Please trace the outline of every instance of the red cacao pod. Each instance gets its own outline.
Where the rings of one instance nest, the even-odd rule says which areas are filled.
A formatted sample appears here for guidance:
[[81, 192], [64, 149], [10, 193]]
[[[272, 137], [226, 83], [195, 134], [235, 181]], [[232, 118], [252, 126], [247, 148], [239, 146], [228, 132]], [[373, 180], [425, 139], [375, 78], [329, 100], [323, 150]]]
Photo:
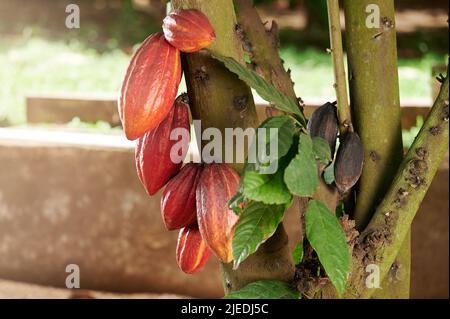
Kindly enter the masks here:
[[197, 222], [185, 227], [180, 230], [177, 244], [176, 255], [177, 263], [181, 270], [186, 273], [194, 273], [204, 266], [204, 265], [209, 258], [211, 254], [211, 252], [203, 240], [198, 227]]
[[167, 229], [170, 230], [179, 229], [191, 224], [196, 220], [196, 189], [200, 176], [202, 168], [200, 164], [189, 163], [183, 167], [179, 173], [169, 181], [163, 193], [161, 200], [161, 211], [164, 223]]
[[129, 140], [134, 140], [140, 137], [145, 133], [157, 127], [168, 114], [172, 106], [176, 96], [181, 78], [181, 63], [179, 50], [170, 45], [165, 39], [162, 33], [156, 33], [147, 38], [135, 53], [129, 65], [122, 85], [121, 92], [118, 104], [119, 113], [126, 136]]
[[235, 194], [238, 188], [240, 176], [231, 168], [225, 164], [208, 164], [202, 171], [197, 189], [196, 197], [197, 205], [197, 219], [202, 236], [208, 246], [217, 257], [224, 262], [231, 262], [233, 258], [232, 255], [232, 238], [234, 234], [234, 229], [239, 217], [233, 211], [228, 208], [227, 203]]
[[179, 140], [170, 140], [170, 135], [173, 130], [177, 128], [185, 128], [188, 135], [190, 130], [188, 105], [183, 100], [184, 96], [180, 96], [175, 102], [167, 117], [153, 130], [146, 133], [137, 141], [135, 156], [137, 172], [140, 180], [149, 195], [155, 194], [159, 189], [165, 185], [170, 178], [179, 172], [183, 161], [176, 163], [172, 160], [171, 155], [172, 149], [176, 143], [181, 143], [183, 153], [180, 157], [185, 158], [189, 143], [189, 138]]
[[197, 10], [189, 9], [191, 10], [179, 10], [175, 11], [166, 17], [163, 21], [163, 29], [166, 40], [172, 45], [182, 51], [188, 53], [195, 52], [210, 45], [215, 39], [215, 33], [207, 17], [201, 12]]

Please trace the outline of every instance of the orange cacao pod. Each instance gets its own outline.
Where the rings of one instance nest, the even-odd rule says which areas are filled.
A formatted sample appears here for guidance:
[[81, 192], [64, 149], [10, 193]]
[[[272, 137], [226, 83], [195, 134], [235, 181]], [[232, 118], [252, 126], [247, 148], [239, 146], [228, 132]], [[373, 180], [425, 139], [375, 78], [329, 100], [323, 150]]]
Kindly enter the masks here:
[[172, 45], [182, 51], [188, 53], [197, 51], [210, 45], [215, 39], [215, 33], [207, 17], [201, 12], [197, 10], [189, 9], [191, 10], [179, 10], [175, 11], [166, 17], [163, 21], [163, 29], [166, 40]]
[[148, 37], [142, 44], [134, 55], [128, 67], [122, 86], [118, 104], [119, 113], [126, 136], [129, 140], [134, 140], [140, 137], [145, 133], [153, 129], [160, 124], [170, 111], [177, 93], [179, 84], [181, 79], [181, 63], [179, 50], [170, 45], [165, 39], [162, 33], [157, 33]]
[[170, 140], [170, 134], [176, 128], [181, 128], [185, 129], [188, 135], [190, 130], [188, 105], [183, 100], [184, 95], [181, 95], [175, 102], [167, 117], [154, 129], [144, 134], [137, 142], [135, 156], [137, 172], [140, 180], [149, 195], [155, 194], [159, 189], [165, 185], [170, 178], [179, 172], [183, 161], [176, 163], [172, 161], [171, 154], [173, 146], [178, 143], [181, 143], [182, 154], [177, 153], [183, 158], [186, 155], [189, 144], [189, 139], [183, 139], [180, 141], [174, 140]]
[[208, 164], [202, 171], [196, 193], [197, 209], [197, 218], [201, 234], [206, 243], [215, 255], [224, 262], [231, 262], [233, 258], [232, 255], [232, 238], [234, 234], [234, 229], [239, 217], [233, 211], [228, 208], [227, 203], [235, 194], [238, 188], [240, 176], [231, 168], [225, 164]]
[[185, 227], [180, 230], [177, 244], [176, 255], [177, 263], [181, 270], [186, 273], [194, 273], [204, 266], [204, 265], [209, 258], [211, 254], [210, 250], [202, 239], [197, 223], [194, 223], [190, 225]]
[[191, 224], [196, 220], [196, 187], [198, 183], [202, 168], [200, 164], [189, 163], [183, 167], [179, 173], [169, 181], [163, 193], [161, 200], [161, 211], [164, 223], [167, 229], [170, 230], [179, 229]]

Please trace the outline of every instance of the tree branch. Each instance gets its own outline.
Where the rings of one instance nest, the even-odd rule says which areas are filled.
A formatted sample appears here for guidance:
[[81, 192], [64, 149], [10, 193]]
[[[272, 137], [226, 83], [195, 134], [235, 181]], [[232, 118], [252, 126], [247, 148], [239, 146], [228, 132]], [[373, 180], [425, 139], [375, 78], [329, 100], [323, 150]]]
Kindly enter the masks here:
[[[439, 94], [426, 121], [396, 173], [394, 180], [385, 197], [377, 209], [371, 221], [358, 238], [353, 250], [352, 265], [352, 271], [343, 298], [369, 298], [377, 294], [379, 295], [380, 290], [366, 287], [366, 279], [368, 275], [366, 268], [370, 263], [379, 266], [380, 281], [386, 282], [388, 275], [395, 279], [397, 269], [394, 261], [399, 254], [404, 253], [408, 256], [408, 243], [404, 244], [409, 238], [412, 222], [427, 191], [449, 147], [449, 80], [447, 75]], [[311, 285], [307, 282], [300, 282], [300, 286], [306, 286], [310, 289], [302, 292], [313, 297], [328, 298], [337, 298], [336, 289], [329, 283], [324, 285], [317, 284]], [[397, 295], [404, 296], [404, 292], [396, 291]]]
[[[394, 9], [394, 0], [343, 0], [343, 6], [345, 15], [347, 56], [348, 60], [350, 94], [353, 124], [361, 139], [364, 149], [364, 165], [357, 189], [356, 204], [354, 216], [358, 229], [362, 230], [370, 220], [376, 207], [383, 198], [402, 159], [403, 153], [401, 134], [401, 121], [397, 59], [396, 36]], [[375, 5], [379, 10], [379, 21], [374, 21], [380, 26], [369, 28], [366, 24], [367, 15], [366, 10], [368, 5]]]
[[[343, 5], [345, 15], [347, 56], [348, 60], [350, 97], [354, 126], [360, 137], [364, 147], [364, 164], [361, 177], [356, 188], [356, 205], [353, 213], [358, 230], [363, 230], [371, 219], [377, 207], [385, 195], [402, 160], [403, 152], [401, 133], [401, 119], [398, 75], [394, 0], [362, 0], [358, 1], [344, 0]], [[409, 288], [406, 284], [409, 280], [409, 272], [403, 279], [395, 282], [390, 281], [388, 285], [383, 287], [384, 296], [397, 295], [401, 285], [405, 288], [403, 296], [408, 296]], [[409, 252], [401, 253], [396, 261], [404, 269], [409, 269], [410, 260]], [[372, 26], [367, 25], [368, 17], [367, 9], [369, 5], [378, 9], [372, 17], [373, 22]], [[405, 250], [410, 247], [409, 243], [404, 243]]]
[[[210, 57], [209, 52], [205, 51], [184, 55], [183, 68], [185, 75], [193, 118], [202, 120], [202, 130], [211, 127], [218, 128], [225, 137], [224, 130], [229, 127], [235, 128], [240, 127], [244, 129], [258, 126], [258, 121], [251, 89], [234, 74], [230, 72], [218, 61]], [[256, 253], [251, 256], [241, 264], [237, 270], [233, 270], [231, 264], [222, 264], [223, 279], [225, 292], [238, 290], [254, 280], [269, 279], [289, 281], [294, 277], [294, 267], [283, 224], [280, 224], [276, 233], [258, 249]], [[216, 36], [216, 41], [208, 48], [211, 52], [231, 57], [244, 64], [242, 45], [235, 32], [236, 20], [235, 12], [232, 0], [172, 0], [173, 9], [196, 9], [201, 11], [206, 15], [213, 26]], [[234, 168], [240, 172], [242, 165], [235, 164]], [[234, 145], [226, 145], [222, 143], [225, 147], [234, 149]]]
[[279, 46], [278, 33], [278, 29], [275, 21], [272, 21], [272, 25], [270, 30], [266, 30], [257, 11], [254, 7], [251, 0], [234, 0], [237, 13], [238, 25], [236, 31], [242, 42], [244, 48], [250, 56], [252, 65], [260, 75], [275, 86], [276, 88], [287, 96], [297, 101], [297, 98], [294, 90], [293, 83], [290, 76], [290, 71], [285, 70], [278, 51]]
[[379, 265], [382, 279], [388, 273], [410, 229], [412, 222], [427, 191], [449, 147], [449, 81], [448, 74], [442, 86], [438, 96], [425, 123], [403, 161], [388, 192], [377, 209], [371, 221], [359, 238], [359, 244], [355, 249], [356, 257], [360, 267], [353, 272], [351, 281], [356, 289], [356, 296], [362, 298], [368, 298], [374, 293], [374, 289], [368, 289], [364, 286], [365, 266], [371, 262]]
[[335, 87], [337, 99], [337, 110], [339, 122], [339, 126], [340, 134], [343, 135], [348, 131], [352, 132], [353, 128], [351, 116], [351, 111], [348, 99], [345, 68], [344, 65], [344, 56], [343, 52], [341, 31], [339, 1], [337, 0], [327, 0], [327, 4], [329, 24], [330, 41], [331, 51], [333, 62], [335, 81], [334, 87]]

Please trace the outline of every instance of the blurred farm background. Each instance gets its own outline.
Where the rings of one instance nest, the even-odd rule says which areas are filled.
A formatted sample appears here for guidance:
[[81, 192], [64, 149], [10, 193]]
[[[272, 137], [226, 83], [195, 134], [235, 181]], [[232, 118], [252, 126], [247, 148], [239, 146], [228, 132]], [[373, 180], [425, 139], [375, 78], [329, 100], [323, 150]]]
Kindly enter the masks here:
[[[166, 12], [166, 5], [164, 0], [77, 0], [81, 14], [81, 29], [65, 28], [66, 6], [73, 1], [19, 0], [0, 0], [0, 297], [21, 296], [26, 288], [1, 280], [6, 279], [53, 286], [63, 286], [64, 270], [56, 267], [77, 259], [88, 271], [86, 288], [124, 292], [144, 292], [173, 293], [192, 296], [221, 296], [215, 265], [209, 267], [199, 278], [204, 281], [202, 287], [178, 272], [173, 255], [176, 234], [164, 235], [161, 221], [150, 229], [143, 227], [160, 216], [157, 199], [149, 203], [135, 176], [132, 158], [132, 145], [123, 140], [115, 105], [118, 91], [131, 55], [142, 40], [152, 33], [159, 31]], [[435, 76], [444, 70], [448, 57], [448, 1], [395, 0], [404, 145], [411, 144], [432, 103], [437, 83]], [[280, 36], [280, 52], [286, 67], [290, 68], [296, 92], [308, 106], [307, 112], [327, 101], [334, 100], [332, 62], [327, 50], [329, 46], [325, 0], [254, 0], [264, 21], [277, 20]], [[412, 297], [448, 297], [448, 155], [429, 193], [420, 214], [413, 233], [413, 258]], [[78, 254], [75, 258], [67, 252], [86, 222], [81, 216], [91, 219], [93, 225], [85, 243], [78, 242]], [[155, 279], [151, 271], [155, 257], [151, 252], [168, 246], [171, 256], [159, 255], [168, 265], [158, 269], [161, 278]], [[128, 249], [133, 252], [111, 264], [97, 262], [102, 258], [115, 258]], [[67, 240], [55, 246], [47, 245], [67, 231]], [[35, 288], [44, 295], [58, 296], [58, 291]], [[424, 239], [427, 227], [436, 227], [435, 235]], [[433, 273], [425, 266], [432, 257], [437, 270]], [[31, 230], [28, 235], [16, 236], [12, 229]], [[32, 233], [40, 226], [39, 215], [45, 223], [40, 233]], [[114, 201], [124, 195], [124, 201]], [[92, 269], [95, 263], [102, 269]], [[189, 288], [183, 287], [186, 283], [193, 285]], [[39, 236], [41, 244], [34, 242]], [[94, 203], [96, 197], [102, 201]], [[25, 265], [36, 265], [35, 269]], [[257, 104], [265, 104], [257, 99]]]

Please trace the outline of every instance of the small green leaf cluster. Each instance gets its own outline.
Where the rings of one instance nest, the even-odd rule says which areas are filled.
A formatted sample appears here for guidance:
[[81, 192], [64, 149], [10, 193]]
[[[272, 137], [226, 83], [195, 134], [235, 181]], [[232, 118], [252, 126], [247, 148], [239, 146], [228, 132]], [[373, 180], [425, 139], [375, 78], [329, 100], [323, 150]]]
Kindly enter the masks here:
[[[297, 103], [280, 92], [272, 85], [253, 71], [231, 58], [217, 55], [213, 57], [224, 63], [227, 68], [256, 91], [259, 95], [286, 114], [268, 118], [258, 127], [265, 130], [264, 140], [260, 141], [261, 136], [257, 134], [251, 147], [258, 154], [267, 154], [270, 150], [271, 142], [278, 146], [275, 155], [270, 158], [271, 164], [276, 164], [276, 171], [268, 173], [263, 169], [267, 164], [257, 156], [256, 161], [246, 163], [238, 191], [228, 204], [233, 211], [240, 216], [236, 226], [232, 244], [235, 269], [273, 235], [284, 217], [286, 210], [291, 206], [294, 196], [309, 198], [305, 219], [306, 237], [315, 251], [326, 273], [339, 293], [344, 291], [348, 274], [351, 266], [351, 260], [344, 233], [337, 217], [320, 201], [311, 199], [319, 186], [320, 180], [319, 172], [325, 168], [323, 178], [328, 185], [334, 181], [332, 158], [329, 143], [321, 138], [308, 136], [306, 129], [306, 120]], [[226, 298], [299, 298], [286, 283], [268, 280], [253, 282], [237, 292], [230, 293]], [[296, 264], [301, 263], [303, 255], [303, 246], [300, 242], [296, 247], [293, 256]]]

